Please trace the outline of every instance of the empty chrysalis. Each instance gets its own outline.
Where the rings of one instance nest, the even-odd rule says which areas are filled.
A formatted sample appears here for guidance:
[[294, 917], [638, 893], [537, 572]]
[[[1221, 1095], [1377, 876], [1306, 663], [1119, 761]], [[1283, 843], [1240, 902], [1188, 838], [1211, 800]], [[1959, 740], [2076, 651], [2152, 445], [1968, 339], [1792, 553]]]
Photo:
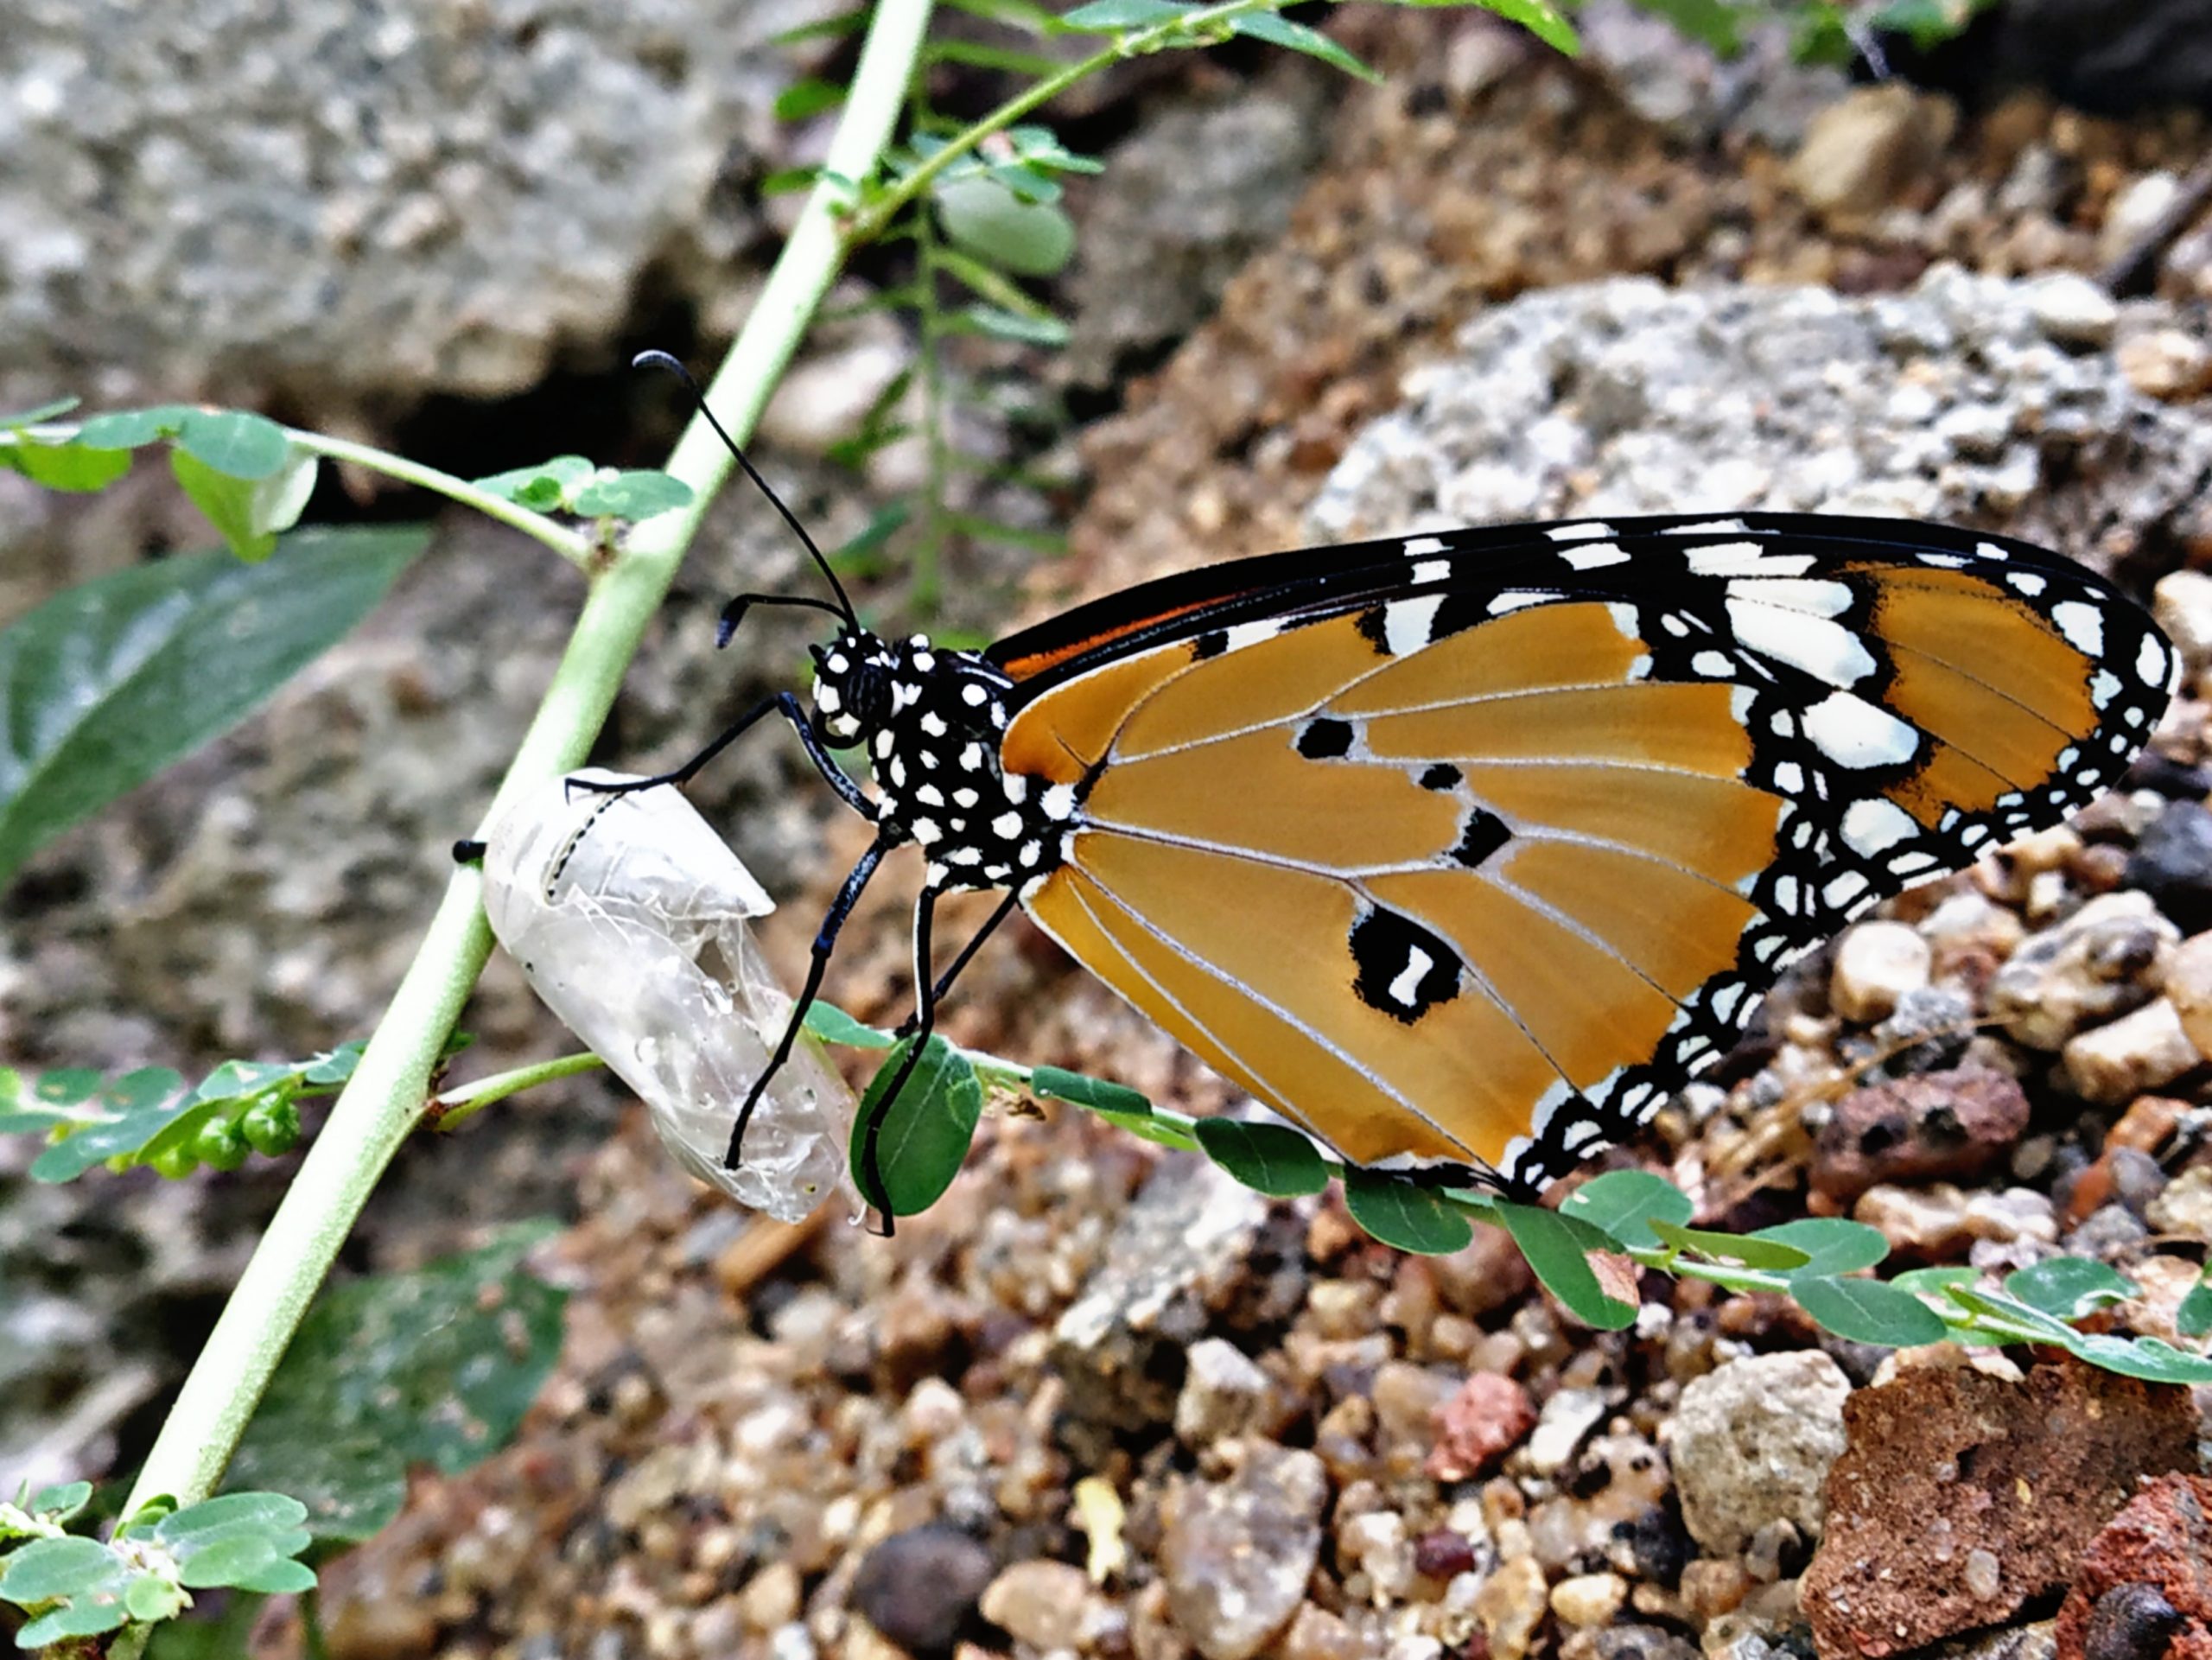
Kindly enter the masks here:
[[[492, 828], [484, 855], [486, 910], [493, 932], [547, 1006], [646, 1103], [659, 1138], [686, 1170], [747, 1206], [786, 1222], [803, 1219], [843, 1178], [853, 1099], [812, 1039], [804, 1036], [751, 1116], [741, 1166], [725, 1168], [724, 1154], [741, 1103], [767, 1065], [793, 1005], [767, 970], [747, 925], [774, 908], [766, 892], [678, 792], [664, 788], [615, 795], [571, 786], [564, 779], [521, 798]], [[575, 779], [601, 785], [627, 780], [595, 769]]]

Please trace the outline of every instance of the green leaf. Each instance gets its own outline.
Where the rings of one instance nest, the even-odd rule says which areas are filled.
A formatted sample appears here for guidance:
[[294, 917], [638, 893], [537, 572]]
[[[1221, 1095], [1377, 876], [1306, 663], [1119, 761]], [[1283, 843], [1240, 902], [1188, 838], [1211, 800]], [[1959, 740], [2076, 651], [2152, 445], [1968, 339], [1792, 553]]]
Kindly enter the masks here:
[[276, 537], [254, 527], [253, 484], [209, 467], [182, 448], [175, 448], [169, 454], [172, 473], [182, 492], [224, 540], [230, 551], [241, 560], [255, 563], [265, 559], [275, 550]]
[[[851, 1143], [851, 1168], [865, 1200], [893, 1217], [917, 1214], [935, 1203], [952, 1181], [966, 1155], [982, 1113], [982, 1089], [971, 1064], [940, 1036], [933, 1034], [899, 1094], [881, 1116], [874, 1170], [863, 1155], [866, 1126], [881, 1110], [882, 1097], [909, 1050], [912, 1040], [901, 1044], [880, 1066], [865, 1092], [855, 1121]], [[870, 1193], [871, 1179], [880, 1179], [881, 1190]]]
[[2191, 1338], [2201, 1337], [2212, 1332], [2212, 1269], [2208, 1269], [2182, 1301], [2176, 1313], [2176, 1328], [2182, 1335]]
[[186, 421], [197, 412], [191, 405], [175, 404], [150, 407], [143, 410], [109, 412], [88, 417], [79, 429], [78, 442], [93, 448], [132, 449], [180, 433]]
[[2034, 1335], [2030, 1339], [2069, 1348], [2081, 1335], [2073, 1327], [2044, 1312], [2010, 1296], [1987, 1292], [1967, 1283], [1944, 1283], [1942, 1294], [1974, 1314], [2000, 1319], [2028, 1328]]
[[92, 494], [105, 488], [129, 472], [131, 459], [128, 452], [94, 448], [78, 442], [48, 443], [26, 437], [16, 443], [0, 445], [0, 462], [43, 487], [66, 493]]
[[1774, 1243], [1807, 1253], [1808, 1261], [1789, 1272], [1794, 1275], [1831, 1277], [1874, 1267], [1888, 1257], [1888, 1240], [1874, 1227], [1840, 1218], [1807, 1218], [1757, 1231], [1750, 1238]]
[[127, 1567], [107, 1545], [92, 1538], [71, 1536], [39, 1538], [22, 1546], [0, 1561], [0, 1598], [23, 1606], [60, 1598], [81, 1596], [107, 1587], [120, 1587]]
[[924, 63], [948, 63], [1041, 79], [1057, 73], [1066, 66], [1058, 60], [1036, 53], [973, 41], [945, 38], [926, 40], [920, 53]]
[[1702, 44], [1723, 58], [1734, 58], [1742, 48], [1740, 29], [1743, 17], [1738, 8], [1721, 0], [1634, 0], [1640, 9], [1664, 20], [1682, 35]]
[[1687, 1223], [1694, 1212], [1694, 1202], [1670, 1182], [1655, 1173], [1639, 1170], [1619, 1170], [1599, 1173], [1573, 1191], [1559, 1207], [1560, 1212], [1586, 1222], [1628, 1249], [1655, 1248], [1660, 1242], [1649, 1225], [1653, 1219], [1678, 1224]]
[[1231, 16], [1229, 26], [1233, 33], [1266, 41], [1313, 56], [1357, 78], [1377, 84], [1383, 77], [1357, 57], [1319, 31], [1268, 11], [1255, 11]]
[[[1471, 0], [1473, 3], [1510, 22], [1518, 23], [1558, 51], [1571, 57], [1580, 55], [1580, 45], [1577, 34], [1563, 15], [1545, 0]], [[1397, 3], [1425, 7], [1452, 7], [1469, 4], [1471, 0], [1397, 0]]]
[[1975, 16], [1996, 3], [1996, 0], [1967, 0], [1964, 5], [1955, 0], [1894, 0], [1863, 20], [1871, 30], [1908, 35], [1916, 50], [1930, 51], [1958, 37], [1971, 24]]
[[1343, 1178], [1344, 1199], [1351, 1218], [1372, 1237], [1399, 1250], [1418, 1255], [1445, 1255], [1464, 1249], [1472, 1239], [1472, 1224], [1438, 1193], [1387, 1173], [1351, 1166], [1345, 1168]]
[[42, 1072], [33, 1087], [35, 1099], [50, 1105], [72, 1105], [90, 1101], [102, 1089], [103, 1075], [96, 1070], [82, 1068], [59, 1068]]
[[175, 440], [177, 448], [214, 473], [248, 482], [268, 479], [284, 467], [291, 450], [290, 440], [279, 424], [251, 411], [194, 410], [187, 413], [179, 425]]
[[586, 517], [610, 517], [635, 521], [690, 505], [694, 494], [688, 486], [664, 472], [648, 469], [622, 471], [595, 478], [575, 494], [573, 511]]
[[179, 1576], [181, 1583], [192, 1590], [232, 1586], [259, 1574], [281, 1559], [271, 1538], [258, 1533], [239, 1533], [214, 1542], [180, 1559]]
[[2139, 1295], [2139, 1288], [2104, 1262], [2075, 1256], [2056, 1256], [2011, 1273], [2003, 1282], [2005, 1294], [2054, 1318], [2070, 1322], [2099, 1307]]
[[1039, 1096], [1064, 1100], [1094, 1110], [1139, 1117], [1151, 1116], [1152, 1103], [1141, 1092], [1122, 1084], [1048, 1065], [1034, 1068], [1030, 1078], [1030, 1089]]
[[2080, 1358], [2112, 1372], [2153, 1382], [2190, 1385], [2212, 1383], [2212, 1359], [2190, 1354], [2154, 1337], [2122, 1338], [2107, 1334], [2076, 1333], [2067, 1347]]
[[35, 1650], [67, 1638], [95, 1637], [117, 1629], [126, 1622], [127, 1613], [120, 1595], [84, 1600], [52, 1611], [25, 1625], [15, 1636], [18, 1649]]
[[1063, 15], [1058, 21], [1064, 29], [1079, 33], [1115, 33], [1128, 29], [1147, 28], [1187, 15], [1198, 8], [1177, 0], [1093, 0]]
[[786, 29], [771, 36], [768, 44], [779, 48], [787, 48], [818, 39], [842, 38], [859, 33], [868, 19], [869, 13], [864, 9], [839, 13], [820, 20]]
[[271, 1536], [296, 1530], [307, 1519], [307, 1509], [299, 1500], [285, 1493], [270, 1491], [234, 1491], [171, 1512], [156, 1526], [156, 1538], [179, 1557], [190, 1555], [223, 1540], [242, 1535]]
[[763, 198], [791, 194], [810, 189], [819, 176], [819, 165], [808, 165], [775, 170], [765, 177], [757, 187], [759, 195]]
[[130, 1580], [124, 1593], [124, 1607], [130, 1619], [150, 1624], [174, 1618], [186, 1606], [183, 1593], [176, 1584], [160, 1574], [141, 1574]]
[[833, 551], [830, 557], [833, 565], [840, 562], [862, 559], [880, 550], [897, 531], [906, 524], [911, 515], [911, 507], [904, 502], [892, 502], [877, 510], [863, 529]]
[[992, 305], [971, 304], [953, 314], [952, 321], [965, 331], [1015, 343], [1057, 348], [1065, 346], [1071, 335], [1068, 325], [1057, 317], [1025, 315]]
[[513, 1227], [484, 1249], [441, 1259], [416, 1272], [376, 1276], [326, 1289], [302, 1322], [231, 1469], [232, 1481], [281, 1480], [288, 1491], [315, 1500], [306, 1523], [321, 1538], [359, 1537], [342, 1530], [383, 1508], [394, 1493], [394, 1461], [423, 1461], [448, 1474], [466, 1469], [508, 1442], [558, 1354], [566, 1294], [536, 1279], [519, 1265], [524, 1252], [551, 1230], [548, 1224]]
[[1912, 1346], [1942, 1340], [1948, 1330], [1942, 1318], [1911, 1293], [1874, 1280], [1792, 1276], [1789, 1288], [1792, 1298], [1821, 1327], [1848, 1340], [1895, 1347]]
[[1309, 1137], [1285, 1126], [1208, 1116], [1197, 1121], [1194, 1132], [1205, 1154], [1243, 1184], [1270, 1197], [1285, 1198], [1321, 1193], [1330, 1180], [1328, 1167]]
[[92, 1484], [82, 1480], [48, 1486], [33, 1494], [25, 1508], [31, 1513], [54, 1522], [65, 1522], [82, 1510], [94, 1493]]
[[1913, 1292], [1942, 1294], [1953, 1286], [1971, 1288], [1983, 1277], [1981, 1270], [1961, 1265], [1946, 1265], [1915, 1269], [1900, 1272], [1891, 1276], [1888, 1282], [1897, 1288]]
[[1068, 32], [1061, 18], [1033, 0], [947, 0], [950, 8], [1038, 37], [1044, 37]]
[[18, 429], [54, 421], [78, 408], [82, 400], [72, 395], [56, 398], [20, 412], [0, 416], [0, 429]]
[[1582, 1321], [1598, 1330], [1620, 1330], [1632, 1325], [1637, 1314], [1637, 1304], [1612, 1297], [1604, 1290], [1588, 1261], [1589, 1252], [1614, 1250], [1615, 1242], [1585, 1220], [1538, 1206], [1499, 1201], [1493, 1207], [1542, 1286]]
[[0, 753], [0, 881], [44, 842], [237, 723], [299, 669], [336, 641], [378, 602], [426, 539], [419, 530], [364, 529], [295, 533], [278, 558], [246, 567], [219, 552], [187, 555], [127, 569], [61, 593], [0, 633], [0, 704], [10, 711]]
[[474, 487], [536, 512], [547, 512], [564, 510], [573, 493], [594, 479], [599, 469], [586, 457], [566, 454], [534, 466], [474, 480]]
[[842, 105], [849, 93], [847, 86], [814, 77], [804, 77], [785, 88], [776, 99], [772, 111], [779, 121], [802, 121]]
[[1712, 1231], [1692, 1229], [1655, 1219], [1648, 1224], [1662, 1244], [1675, 1251], [1690, 1251], [1717, 1262], [1731, 1262], [1752, 1269], [1786, 1272], [1803, 1268], [1810, 1260], [1809, 1253], [1793, 1245]]
[[897, 1040], [887, 1034], [864, 1024], [838, 1007], [818, 999], [809, 1007], [804, 1021], [805, 1028], [824, 1041], [846, 1046], [871, 1050], [883, 1050], [893, 1047]]
[[940, 184], [934, 193], [938, 217], [947, 236], [955, 243], [1004, 270], [1021, 276], [1048, 277], [1061, 271], [1074, 253], [1076, 239], [1073, 224], [1064, 210], [1052, 204], [1022, 201], [995, 178], [978, 175]]
[[232, 1579], [229, 1583], [237, 1589], [263, 1594], [299, 1594], [315, 1589], [317, 1575], [305, 1562], [287, 1558], [275, 1561], [257, 1572]]

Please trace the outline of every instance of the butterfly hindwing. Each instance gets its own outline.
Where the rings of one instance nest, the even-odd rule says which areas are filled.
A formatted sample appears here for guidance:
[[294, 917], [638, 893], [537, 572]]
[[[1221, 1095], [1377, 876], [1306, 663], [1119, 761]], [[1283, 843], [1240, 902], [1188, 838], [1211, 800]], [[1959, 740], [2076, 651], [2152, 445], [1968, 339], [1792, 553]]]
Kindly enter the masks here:
[[2024, 544], [1930, 525], [1750, 515], [1515, 527], [1248, 562], [1118, 597], [995, 649], [1017, 681], [1001, 764], [1077, 789], [1058, 868], [1025, 898], [1034, 917], [1096, 972], [1235, 1081], [1363, 1164], [1485, 1163], [1535, 1188], [1644, 1120], [1677, 1085], [1721, 1054], [1782, 970], [1880, 899], [2059, 817], [2114, 781], [2164, 706], [2174, 659], [2146, 617], [2083, 570]]

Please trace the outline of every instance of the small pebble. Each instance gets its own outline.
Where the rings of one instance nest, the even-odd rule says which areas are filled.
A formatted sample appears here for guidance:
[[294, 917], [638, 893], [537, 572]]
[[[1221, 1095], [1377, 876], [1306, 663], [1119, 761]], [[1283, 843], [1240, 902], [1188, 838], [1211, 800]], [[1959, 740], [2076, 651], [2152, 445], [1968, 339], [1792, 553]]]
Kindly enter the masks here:
[[2062, 1054], [2067, 1078], [2082, 1098], [2101, 1105], [2119, 1105], [2168, 1084], [2202, 1063], [2202, 1057], [2183, 1028], [2178, 1011], [2171, 1001], [2162, 996], [2122, 1018], [2075, 1036], [2066, 1044]]
[[1555, 1392], [1546, 1402], [1528, 1440], [1525, 1458], [1529, 1472], [1541, 1477], [1555, 1477], [1567, 1465], [1584, 1441], [1604, 1419], [1609, 1408], [1605, 1394], [1596, 1390], [1562, 1389]]
[[1268, 1650], [1301, 1603], [1322, 1548], [1320, 1515], [1330, 1489], [1323, 1461], [1309, 1452], [1257, 1443], [1236, 1476], [1224, 1483], [1184, 1483], [1171, 1491], [1161, 1509], [1165, 1523], [1157, 1560], [1175, 1622], [1206, 1660], [1249, 1660]]
[[1625, 1602], [1629, 1587], [1622, 1575], [1610, 1572], [1575, 1575], [1563, 1580], [1552, 1587], [1549, 1601], [1553, 1613], [1565, 1625], [1572, 1626], [1598, 1626], [1610, 1624]]
[[1238, 1348], [1222, 1339], [1209, 1337], [1192, 1344], [1185, 1353], [1186, 1371], [1174, 1408], [1175, 1434], [1187, 1446], [1198, 1451], [1247, 1430], [1267, 1409], [1271, 1386], [1267, 1374]]
[[1838, 944], [1830, 983], [1831, 999], [1837, 1012], [1848, 1020], [1863, 1024], [1883, 1020], [1895, 1010], [1901, 998], [1929, 983], [1932, 956], [1930, 944], [1913, 928], [1901, 922], [1875, 920], [1851, 928]]
[[963, 1530], [935, 1522], [888, 1537], [873, 1548], [861, 1563], [851, 1590], [851, 1604], [880, 1635], [918, 1656], [949, 1654], [976, 1615], [978, 1601], [995, 1574], [989, 1550]]
[[1446, 1581], [1475, 1568], [1478, 1559], [1473, 1542], [1453, 1528], [1440, 1528], [1423, 1533], [1414, 1541], [1414, 1563], [1416, 1571], [1421, 1577]]
[[984, 1618], [1017, 1638], [1039, 1650], [1073, 1648], [1084, 1629], [1092, 1588], [1083, 1569], [1070, 1564], [1044, 1559], [1014, 1563], [999, 1574], [983, 1593], [980, 1606]]
[[2145, 1208], [2145, 1220], [2158, 1232], [2190, 1237], [2212, 1244], [2212, 1167], [2201, 1164], [2184, 1170]]
[[1818, 1538], [1824, 1511], [1823, 1488], [1827, 1471], [1846, 1444], [1841, 1409], [1851, 1387], [1840, 1368], [1826, 1353], [1808, 1350], [1735, 1359], [1685, 1386], [1675, 1417], [1671, 1456], [1686, 1527], [1700, 1545], [1713, 1555], [1739, 1555], [1759, 1529], [1777, 1519], [1788, 1521], [1806, 1538]]
[[2161, 912], [2186, 933], [2212, 928], [2212, 811], [2196, 800], [2171, 801], [2144, 833], [2126, 867], [2125, 883], [2147, 894]]
[[1969, 1593], [1978, 1600], [1988, 1600], [1997, 1596], [2001, 1587], [2001, 1566], [1996, 1555], [1986, 1549], [1977, 1548], [1969, 1551], [1965, 1559], [1961, 1577]]
[[2035, 323], [2048, 338], [2059, 345], [2083, 348], [2104, 347], [2111, 340], [2119, 318], [2119, 308], [2111, 296], [2088, 277], [2071, 272], [2055, 272], [2032, 279], [2028, 285], [2029, 305]]
[[2121, 340], [2114, 358], [2123, 375], [2135, 390], [2147, 397], [2171, 402], [2187, 401], [2198, 396], [2212, 380], [2212, 353], [2200, 340], [2181, 330], [2169, 328], [2150, 330]]
[[1494, 1372], [1477, 1372], [1470, 1376], [1452, 1399], [1437, 1410], [1433, 1424], [1437, 1439], [1427, 1460], [1427, 1473], [1440, 1481], [1461, 1481], [1485, 1473], [1527, 1435], [1538, 1419], [1527, 1391], [1516, 1380]]
[[2212, 665], [2212, 574], [2191, 569], [2169, 572], [2153, 588], [2152, 614], [2155, 620], [2165, 631], [2192, 672]]
[[1493, 1660], [1522, 1660], [1529, 1650], [1549, 1608], [1548, 1589], [1542, 1568], [1531, 1556], [1506, 1561], [1482, 1585], [1474, 1600], [1473, 1613], [1482, 1627]]

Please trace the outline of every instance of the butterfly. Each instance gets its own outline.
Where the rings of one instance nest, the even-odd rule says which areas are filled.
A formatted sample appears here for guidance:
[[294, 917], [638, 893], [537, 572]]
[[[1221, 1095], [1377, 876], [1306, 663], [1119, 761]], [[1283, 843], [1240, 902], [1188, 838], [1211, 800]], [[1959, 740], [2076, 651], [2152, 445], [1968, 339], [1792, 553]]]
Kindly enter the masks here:
[[[722, 614], [722, 641], [754, 604], [810, 606], [838, 619], [810, 690], [770, 697], [668, 780], [680, 780], [762, 718], [784, 716], [825, 780], [877, 830], [826, 914], [776, 1065], [786, 1057], [848, 915], [885, 855], [912, 843], [925, 862], [913, 919], [914, 1041], [864, 1127], [855, 1180], [887, 1222], [875, 1135], [959, 972], [1017, 905], [1077, 961], [1234, 1084], [1355, 1164], [1530, 1196], [1643, 1124], [1677, 1089], [1723, 1057], [1778, 976], [1873, 905], [2063, 817], [2119, 780], [2158, 722], [2179, 672], [2177, 655], [2145, 611], [2084, 567], [2024, 542], [1973, 530], [1891, 519], [1747, 512], [1599, 518], [1448, 531], [1266, 556], [1180, 573], [1090, 602], [975, 652], [872, 633], [802, 529], [836, 599], [741, 595]], [[1005, 899], [938, 975], [932, 923], [942, 894], [1002, 888]], [[872, 793], [836, 764], [837, 748], [865, 757]], [[763, 1075], [732, 1133], [733, 1167]]]

